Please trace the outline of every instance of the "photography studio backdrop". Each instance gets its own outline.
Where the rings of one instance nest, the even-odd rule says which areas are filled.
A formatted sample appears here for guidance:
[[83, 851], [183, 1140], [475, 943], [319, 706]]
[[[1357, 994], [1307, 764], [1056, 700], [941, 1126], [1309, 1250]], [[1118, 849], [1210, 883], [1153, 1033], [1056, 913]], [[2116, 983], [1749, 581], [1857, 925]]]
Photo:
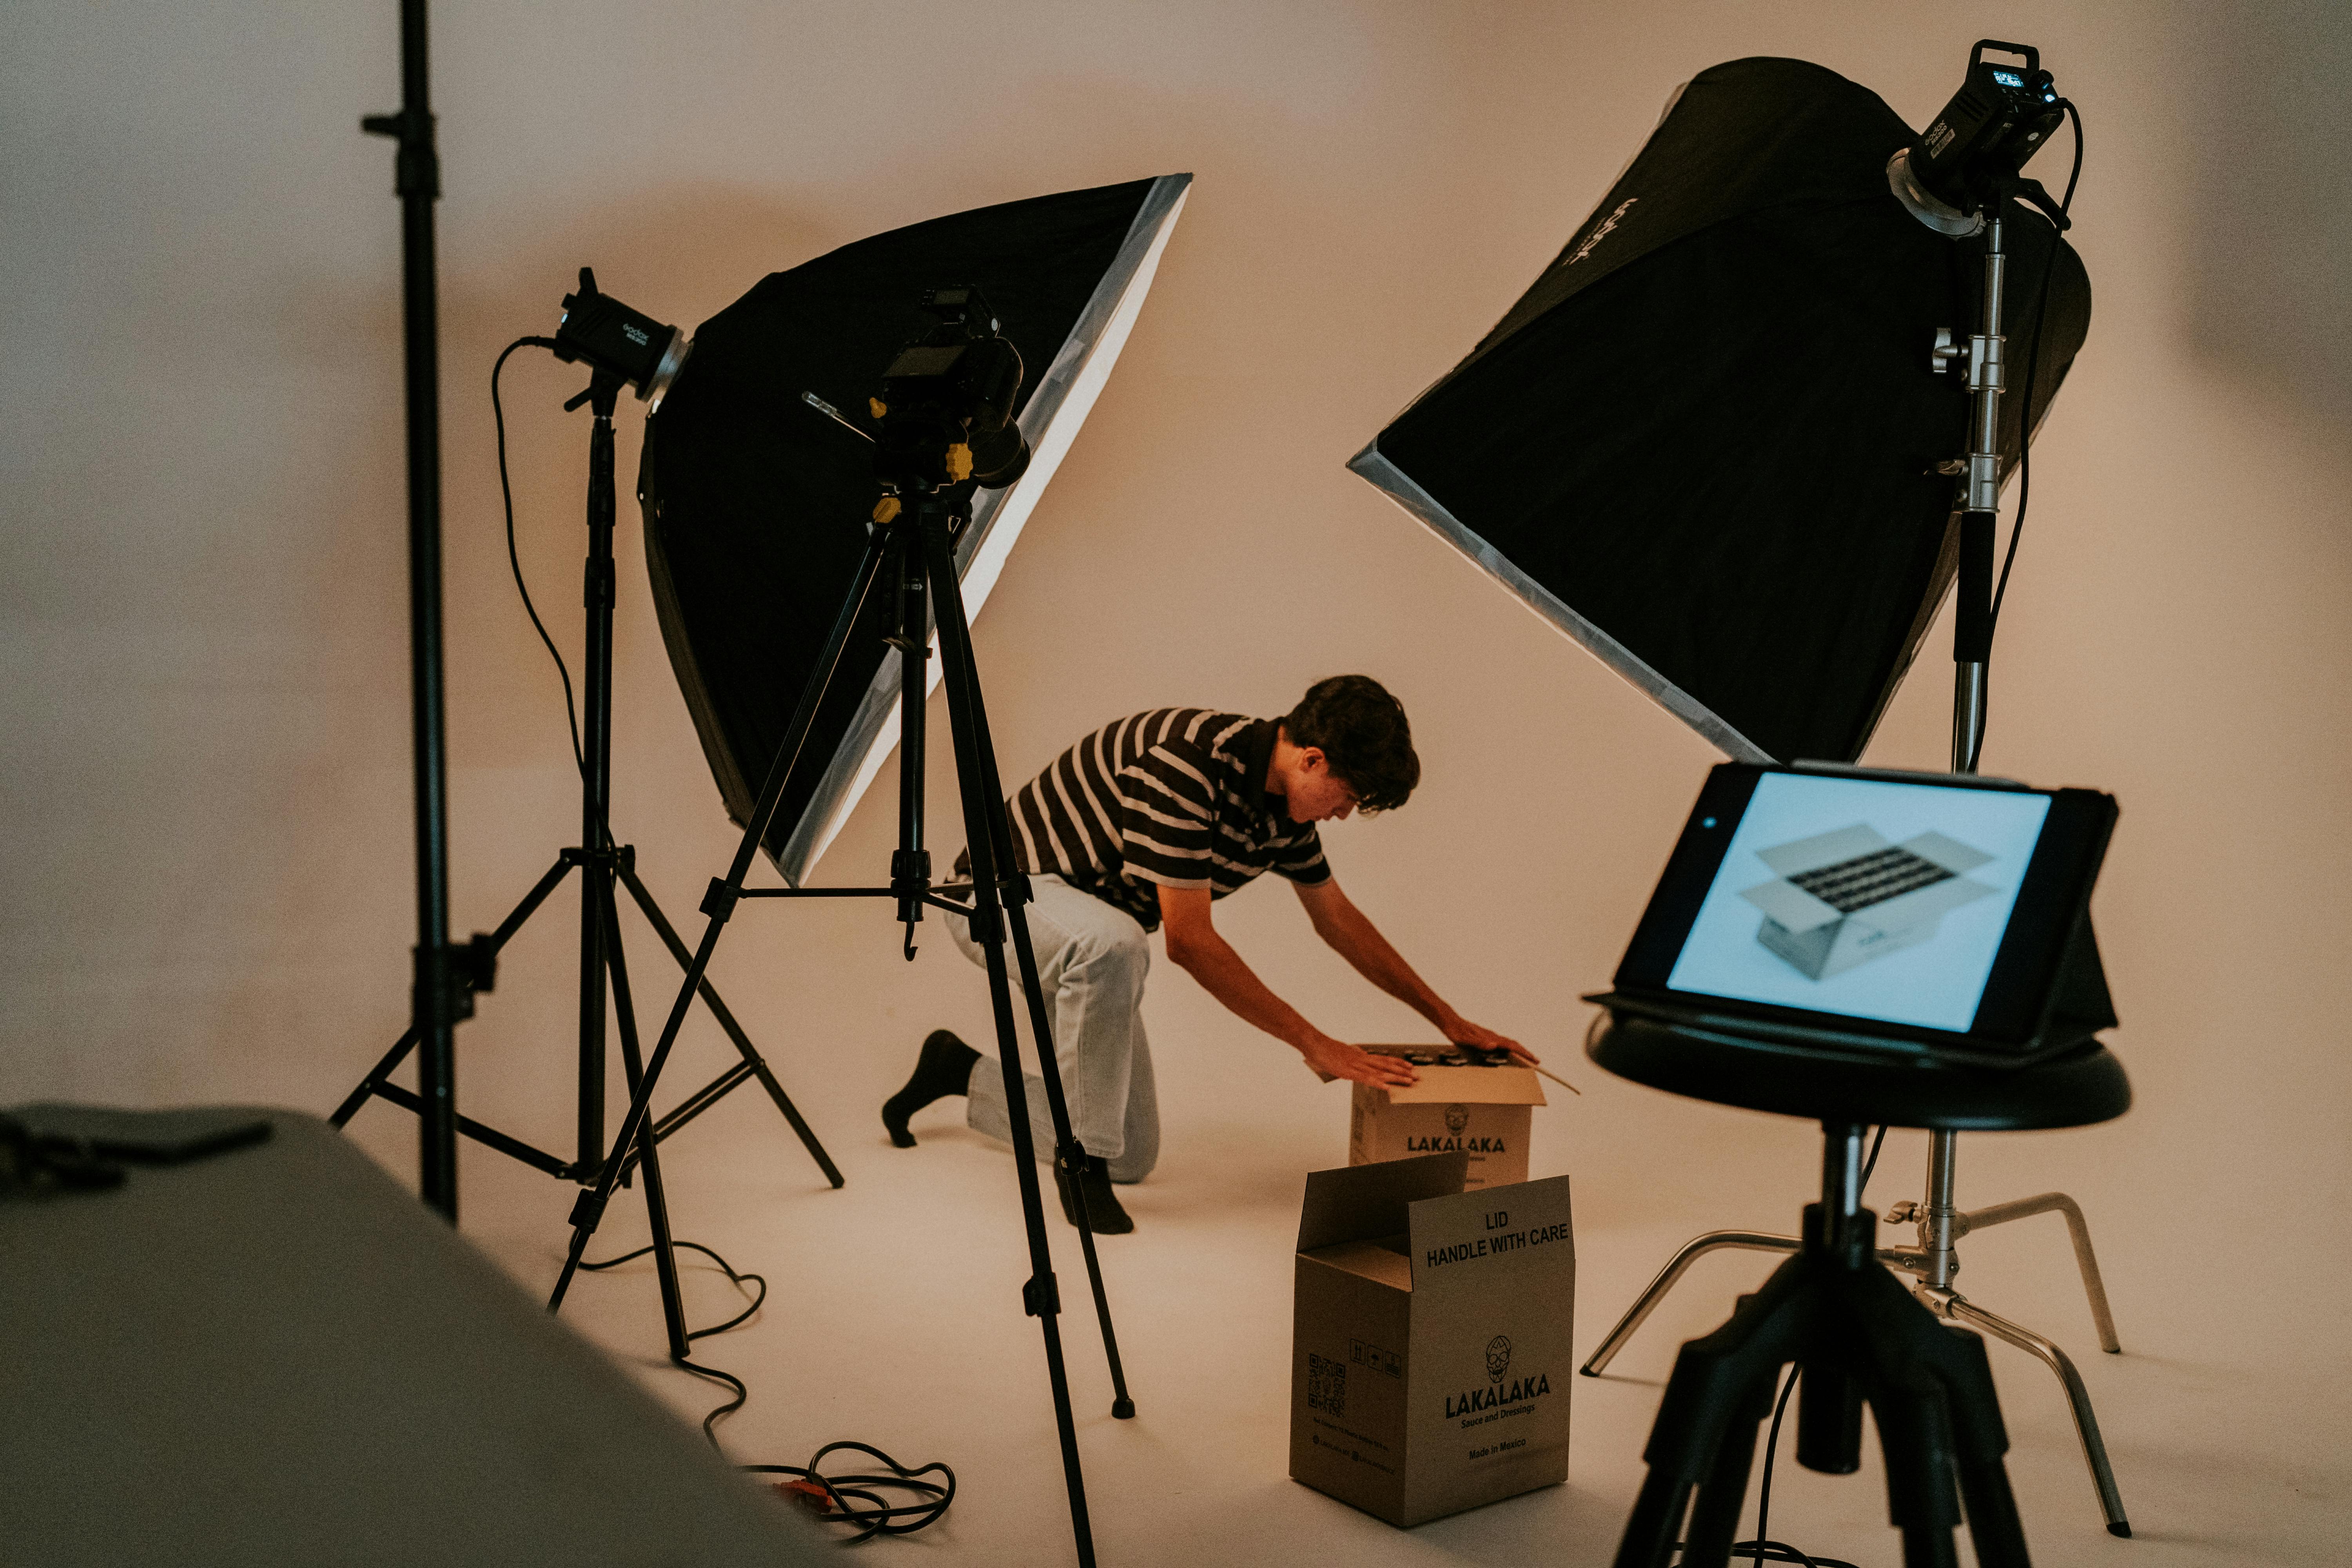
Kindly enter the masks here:
[[[956, 6], [443, 6], [437, 15], [455, 898], [459, 931], [489, 925], [577, 826], [558, 686], [508, 583], [485, 382], [499, 344], [549, 330], [579, 264], [630, 304], [691, 328], [771, 272], [872, 232], [986, 202], [1187, 168], [1198, 180], [1123, 360], [976, 626], [1006, 778], [1116, 714], [1172, 701], [1278, 713], [1316, 676], [1360, 668], [1391, 684], [1413, 716], [1426, 776], [1408, 809], [1327, 835], [1342, 883], [1446, 996], [1543, 1052], [1587, 1090], [1538, 1124], [1536, 1173], [1573, 1173], [1588, 1234], [1777, 1222], [1810, 1179], [1810, 1139], [1786, 1123], [1655, 1096], [1582, 1068], [1579, 992], [1604, 982], [1713, 752], [1347, 471], [1345, 459], [1490, 327], [1642, 142], [1671, 88], [1707, 64], [1762, 52], [1814, 59], [1874, 89], [1916, 124], [1946, 100], [1979, 34], [2036, 41], [2091, 132], [2075, 236], [2099, 288], [2098, 322], [2041, 437], [2032, 515], [1996, 649], [1987, 771], [2112, 790], [2125, 812], [2096, 909], [2139, 1108], [2115, 1126], [1988, 1146], [1970, 1173], [1983, 1200], [2063, 1186], [2090, 1208], [2112, 1289], [2154, 1354], [2208, 1355], [2233, 1330], [2333, 1354], [2345, 1249], [2303, 1245], [2343, 1221], [2351, 925], [2351, 389], [2344, 209], [2298, 199], [2300, 159], [2352, 57], [2342, 10], [2308, 0], [2236, 8], [2226, 25], [2183, 5], [1714, 6], [1139, 4], [1007, 5], [981, 30]], [[355, 124], [395, 92], [390, 9], [203, 4], [13, 7], [0, 23], [5, 310], [5, 863], [0, 878], [0, 1097], [331, 1104], [402, 1026], [410, 911], [395, 228], [388, 152]], [[793, 909], [741, 916], [715, 978], [857, 1182], [882, 1163], [871, 1110], [934, 1024], [981, 1032], [984, 988], [935, 925], [911, 967], [882, 909]], [[1345, 1100], [1162, 964], [1148, 1007], [1169, 1125], [1162, 1191], [1202, 1219], [1290, 1210], [1301, 1172], [1344, 1158]], [[614, 824], [672, 910], [688, 910], [733, 841], [654, 626], [634, 508], [623, 504]], [[562, 1140], [573, 1004], [567, 921], [527, 931], [458, 1044], [460, 1103], [526, 1137]], [[505, 380], [522, 562], [558, 640], [576, 650], [586, 418], [558, 412], [578, 373], [518, 354]], [[1220, 906], [1220, 922], [1277, 989], [1333, 1031], [1377, 1040], [1425, 1034], [1315, 944], [1286, 893], [1267, 886]], [[1937, 626], [1869, 757], [1936, 767], [1947, 747], [1949, 631]], [[718, 1114], [683, 1141], [718, 1149], [779, 1202], [813, 1184], [774, 1127]], [[893, 821], [874, 792], [829, 852], [818, 880], [878, 880]], [[551, 1247], [562, 1194], [537, 1191], [538, 1209], [478, 1210], [491, 1241]], [[405, 1173], [411, 1124], [377, 1107], [355, 1131]], [[2284, 1353], [2231, 1411], [2249, 1426], [2294, 1383]], [[1912, 1193], [1917, 1151], [1897, 1139], [1873, 1195]], [[636, 940], [640, 994], [665, 994], [658, 953]], [[639, 405], [624, 401], [620, 475], [634, 477]], [[808, 1426], [779, 1387], [761, 1396], [781, 1434]], [[686, 1156], [674, 1201], [698, 1234]], [[2020, 1279], [2063, 1269], [2028, 1248]]]

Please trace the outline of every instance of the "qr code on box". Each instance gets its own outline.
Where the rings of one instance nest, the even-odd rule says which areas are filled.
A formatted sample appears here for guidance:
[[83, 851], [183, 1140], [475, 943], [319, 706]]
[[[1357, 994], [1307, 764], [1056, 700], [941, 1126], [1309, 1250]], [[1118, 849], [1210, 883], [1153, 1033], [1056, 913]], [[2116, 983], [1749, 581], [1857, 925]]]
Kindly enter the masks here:
[[1308, 1358], [1308, 1404], [1310, 1408], [1322, 1410], [1336, 1415], [1345, 1415], [1345, 1404], [1347, 1367], [1344, 1363], [1310, 1354]]

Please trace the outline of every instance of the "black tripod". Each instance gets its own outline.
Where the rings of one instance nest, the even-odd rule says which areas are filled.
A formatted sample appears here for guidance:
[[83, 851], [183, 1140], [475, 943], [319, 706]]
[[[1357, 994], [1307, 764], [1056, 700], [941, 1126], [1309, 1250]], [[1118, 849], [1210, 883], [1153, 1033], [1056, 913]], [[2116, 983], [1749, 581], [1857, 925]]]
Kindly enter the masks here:
[[1907, 1568], [1957, 1568], [1955, 1477], [1981, 1568], [2028, 1568], [2028, 1552], [2003, 1462], [2008, 1443], [1980, 1336], [1945, 1326], [1875, 1261], [1875, 1216], [1860, 1208], [1861, 1125], [1826, 1123], [1822, 1203], [1807, 1205], [1801, 1248], [1719, 1330], [1682, 1348], [1643, 1456], [1649, 1469], [1615, 1556], [1615, 1568], [1667, 1568], [1689, 1511], [1685, 1568], [1723, 1568], [1729, 1563], [1759, 1426], [1772, 1409], [1774, 1384], [1784, 1363], [1801, 1368], [1797, 1455], [1809, 1469], [1843, 1475], [1859, 1468], [1862, 1402], [1869, 1401], [1881, 1440], [1892, 1521], [1901, 1531]]
[[[608, 976], [632, 1093], [637, 1089], [636, 1040], [616, 907], [615, 880], [628, 892], [677, 963], [688, 966], [691, 956], [635, 868], [633, 846], [613, 844], [610, 829], [613, 626], [615, 601], [613, 544], [615, 513], [614, 412], [624, 380], [608, 370], [595, 368], [589, 387], [564, 405], [568, 412], [587, 402], [593, 413], [587, 508], [589, 548], [585, 569], [582, 843], [567, 847], [490, 936], [475, 938], [475, 951], [488, 963], [576, 867], [582, 873], [576, 1159], [569, 1162], [469, 1118], [457, 1118], [457, 1131], [557, 1178], [585, 1183], [596, 1176], [604, 1152], [606, 1002]], [[835, 1188], [845, 1179], [734, 1016], [698, 968], [694, 987], [735, 1047], [741, 1059], [654, 1124], [651, 1143], [664, 1140], [742, 1083], [756, 1077]], [[416, 1112], [425, 1102], [389, 1079], [421, 1038], [413, 1024], [334, 1112], [330, 1123], [342, 1127], [373, 1096]], [[648, 1199], [655, 1204], [656, 1235], [665, 1232], [653, 1164], [647, 1157]], [[667, 1305], [674, 1306], [675, 1284], [666, 1244], [660, 1249]], [[673, 1345], [681, 1346], [682, 1324], [671, 1312]], [[559, 349], [551, 339], [524, 342]]]
[[[927, 904], [967, 917], [972, 938], [984, 950], [1032, 1271], [1022, 1290], [1024, 1310], [1040, 1319], [1079, 1563], [1090, 1568], [1095, 1559], [1058, 1324], [1060, 1308], [1035, 1164], [1006, 952], [1008, 940], [1018, 968], [1056, 1142], [1055, 1157], [1074, 1193], [1081, 1244], [1114, 1387], [1113, 1416], [1133, 1415], [1078, 1173], [1087, 1155], [1072, 1130], [1054, 1050], [1050, 1020], [1023, 906], [1031, 895], [1013, 854], [1012, 833], [983, 708], [950, 541], [968, 520], [973, 484], [963, 481], [911, 486], [911, 510], [893, 496], [882, 500], [844, 606], [769, 770], [726, 879], [713, 880], [701, 906], [709, 921], [608, 1157], [574, 1206], [570, 1253], [549, 1305], [558, 1310], [632, 1152], [646, 1157], [649, 1184], [654, 1173], [646, 1130], [652, 1094], [725, 925], [743, 898], [872, 897], [893, 899], [910, 930]], [[888, 887], [746, 889], [753, 858], [784, 795], [869, 595], [879, 581], [895, 595], [892, 644], [901, 656], [900, 830]], [[933, 890], [923, 837], [922, 795], [927, 670], [933, 601], [971, 873], [967, 903]]]

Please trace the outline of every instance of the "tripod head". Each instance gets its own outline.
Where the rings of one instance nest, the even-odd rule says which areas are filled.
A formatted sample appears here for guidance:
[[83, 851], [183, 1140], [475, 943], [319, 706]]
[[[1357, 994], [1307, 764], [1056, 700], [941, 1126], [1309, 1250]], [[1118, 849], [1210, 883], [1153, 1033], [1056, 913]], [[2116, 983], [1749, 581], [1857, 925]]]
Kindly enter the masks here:
[[1021, 358], [977, 288], [953, 285], [927, 290], [919, 303], [936, 322], [901, 350], [884, 374], [881, 393], [869, 405], [882, 429], [874, 458], [876, 477], [892, 494], [940, 492], [959, 486], [1001, 489], [1014, 483], [1027, 468], [1031, 451], [1013, 416], [1024, 373]]

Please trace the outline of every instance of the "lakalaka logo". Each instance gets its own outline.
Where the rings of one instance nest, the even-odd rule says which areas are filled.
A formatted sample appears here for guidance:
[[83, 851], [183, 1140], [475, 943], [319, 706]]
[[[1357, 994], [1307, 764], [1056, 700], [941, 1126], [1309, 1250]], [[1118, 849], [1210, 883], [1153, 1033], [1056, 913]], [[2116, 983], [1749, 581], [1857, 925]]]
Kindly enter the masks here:
[[[1486, 1388], [1474, 1388], [1444, 1395], [1444, 1415], [1449, 1420], [1483, 1413], [1526, 1414], [1525, 1410], [1513, 1411], [1510, 1407], [1524, 1406], [1550, 1392], [1548, 1373], [1522, 1374], [1514, 1380], [1509, 1377], [1514, 1347], [1510, 1338], [1497, 1333], [1485, 1346], [1485, 1368], [1490, 1383]], [[1487, 1415], [1484, 1419], [1497, 1419], [1497, 1415]]]
[[1464, 1131], [1468, 1123], [1470, 1114], [1465, 1104], [1454, 1103], [1447, 1106], [1444, 1113], [1444, 1123], [1449, 1131], [1457, 1135]]

